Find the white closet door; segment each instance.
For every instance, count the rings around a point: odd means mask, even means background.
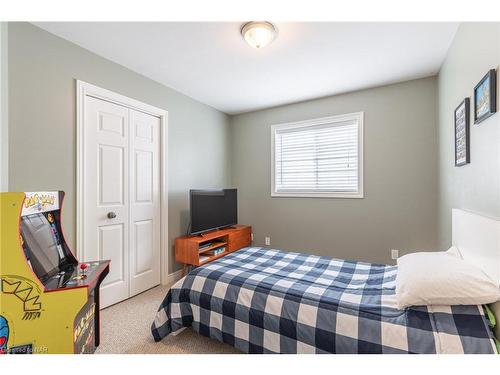
[[[104,280],[101,286],[101,306],[105,307],[129,297],[129,159],[129,112],[128,108],[87,96],[85,100],[84,137],[85,156],[84,167],[85,178],[84,195],[84,239],[85,247],[83,252],[85,261],[111,259],[110,272]]]
[[[129,256],[130,268],[130,296],[137,294],[160,283],[160,178],[159,173],[160,169],[160,119],[144,113],[129,109],[130,135],[130,246]]]

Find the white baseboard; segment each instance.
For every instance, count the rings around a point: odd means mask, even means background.
[[[182,278],[182,269],[167,275],[163,284],[164,285],[169,285],[173,284]]]

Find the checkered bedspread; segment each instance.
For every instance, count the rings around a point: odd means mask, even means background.
[[[231,345],[246,353],[495,353],[493,339],[481,306],[429,306],[398,310],[395,303],[395,279],[398,267],[350,261],[263,248],[245,248],[204,266],[196,268],[171,288],[159,309],[152,327],[152,334],[156,341],[183,327],[192,327],[195,331]]]

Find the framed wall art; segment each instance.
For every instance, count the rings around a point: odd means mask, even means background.
[[[497,70],[493,69],[488,72],[474,88],[474,123],[477,124],[481,122],[492,115],[496,112],[496,71]]]
[[[455,166],[461,166],[470,163],[470,98],[465,98],[458,106],[455,110],[454,114],[455,134]]]

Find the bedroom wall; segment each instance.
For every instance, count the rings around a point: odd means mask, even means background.
[[[76,203],[76,111],[75,79],[83,80],[169,111],[168,148],[169,222],[170,273],[181,267],[173,261],[173,239],[186,231],[188,216],[188,188],[211,188],[226,186],[230,183],[229,152],[229,123],[226,115],[162,85],[27,23],[10,23],[8,28],[9,34],[9,127],[10,159],[9,188],[13,191],[26,191],[50,189],[61,189],[67,192],[64,217],[65,235],[74,248],[76,237],[75,215]]]
[[[7,70],[8,66],[8,56],[7,23],[5,22],[0,22],[0,191],[8,191],[8,91],[7,93],[8,85],[8,74]]]
[[[255,244],[264,246],[264,236],[271,236],[271,247],[289,250],[297,250],[335,257],[385,263],[395,263],[390,258],[390,249],[400,249],[400,255],[411,251],[436,249],[437,243],[438,170],[437,165],[437,82],[435,77],[422,79],[248,113],[231,117],[232,144],[232,184],[239,189],[239,222],[253,225]],[[271,181],[270,126],[274,124],[309,119],[364,110],[365,116],[364,161],[365,199],[302,198],[270,197]]]
[[[473,125],[473,88],[490,69],[500,67],[500,23],[462,23],[459,28],[440,71],[438,82],[439,117],[439,244],[444,248],[451,244],[451,208],[465,209],[500,218],[500,114],[496,114],[477,125]],[[471,163],[461,167],[454,167],[454,110],[465,97],[471,97],[470,157]],[[496,91],[500,94],[499,86]]]

